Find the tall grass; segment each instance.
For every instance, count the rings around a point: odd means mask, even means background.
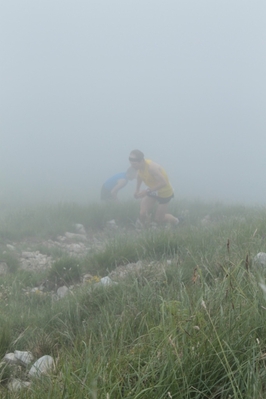
[[[104,248],[84,258],[83,271],[104,275],[117,266],[142,260],[142,268],[128,275],[116,285],[104,286],[90,283],[76,286],[66,297],[57,302],[50,294],[27,293],[26,286],[36,283],[34,275],[16,271],[10,276],[0,278],[0,344],[2,353],[15,350],[31,350],[36,358],[44,354],[51,354],[56,360],[56,372],[50,377],[35,380],[30,388],[19,393],[19,398],[48,398],[137,399],[197,398],[220,399],[260,399],[266,396],[266,299],[258,283],[265,282],[265,270],[251,261],[255,254],[265,250],[266,215],[264,209],[257,209],[217,205],[197,204],[199,214],[193,204],[184,204],[183,210],[190,209],[190,215],[184,225],[176,230],[145,231],[137,234],[132,230],[129,215],[135,215],[136,209],[129,209],[128,215],[123,217],[124,234],[108,234]],[[90,220],[99,212],[97,228],[111,216],[109,209],[104,217],[101,207],[94,210]],[[9,392],[3,387],[0,394],[4,398],[16,398],[18,394]],[[74,221],[86,224],[74,211],[75,216],[68,217],[69,228]],[[50,273],[61,274],[64,258]],[[200,222],[206,214],[211,215],[211,222],[207,225]]]
[[[0,238],[4,240],[16,240],[28,237],[54,237],[67,231],[71,231],[75,232],[75,224],[79,223],[83,224],[88,231],[93,231],[101,229],[105,226],[107,221],[114,219],[120,224],[125,225],[129,225],[135,222],[137,218],[137,204],[128,203],[116,204],[99,204],[95,203],[84,205],[73,203],[61,203],[57,205],[47,204],[13,209],[10,213],[6,211],[1,215],[0,234]]]

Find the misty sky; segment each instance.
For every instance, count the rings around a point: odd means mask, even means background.
[[[97,199],[102,184],[110,175],[127,169],[129,152],[137,148],[144,152],[145,156],[163,165],[167,171],[178,198],[195,198],[247,203],[265,203],[266,197],[265,173],[266,169],[266,50],[266,1],[226,0],[191,1],[167,0],[122,0],[75,0],[9,0],[1,2],[0,13],[1,61],[0,65],[1,133],[0,159],[1,199],[12,195],[18,198],[25,198],[64,201]],[[135,183],[126,189],[130,195]]]

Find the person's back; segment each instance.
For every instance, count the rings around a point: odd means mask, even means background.
[[[127,168],[129,169],[125,172],[118,173],[114,175],[108,179],[106,181],[103,185],[101,191],[101,199],[105,201],[118,201],[117,194],[119,190],[126,186],[129,180],[133,180],[136,176],[136,171],[132,168]]]
[[[158,164],[148,159],[145,159],[145,163],[144,168],[140,170],[139,169],[138,174],[145,184],[152,190],[158,183],[156,176],[156,172],[158,171],[164,178],[166,183],[162,188],[158,189],[158,196],[163,198],[172,196],[173,194],[173,190],[166,172],[163,167],[162,167]]]
[[[128,181],[126,177],[126,173],[124,172],[120,172],[122,173],[118,173],[111,177],[107,179],[103,185],[107,190],[112,190],[115,186],[119,180],[126,180],[126,184]]]

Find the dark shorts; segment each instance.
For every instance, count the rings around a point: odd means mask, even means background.
[[[112,199],[111,191],[109,190],[104,186],[102,186],[101,193],[101,200],[107,201]]]
[[[169,202],[170,202],[171,199],[174,198],[174,194],[173,194],[169,197],[160,197],[156,195],[152,194],[154,193],[149,193],[151,194],[148,194],[148,196],[153,198],[160,204],[165,204]]]

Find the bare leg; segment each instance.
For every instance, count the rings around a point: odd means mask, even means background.
[[[152,210],[156,201],[154,198],[146,196],[141,201],[140,207],[140,211],[139,218],[141,222],[142,223],[147,226],[148,224],[149,226],[150,218],[150,213]]]
[[[179,219],[168,213],[167,214],[168,208],[168,203],[164,204],[159,204],[156,210],[155,219],[157,222],[161,223],[165,222],[167,223],[171,223],[172,225],[176,225],[179,223]]]

